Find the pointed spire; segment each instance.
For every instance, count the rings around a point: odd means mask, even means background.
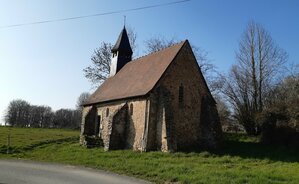
[[[115,45],[114,46],[111,51],[114,52],[118,51],[121,52],[131,55],[132,55],[133,52],[132,51],[129,40],[125,26],[124,26],[123,30],[121,32]]]
[[[124,27],[120,34],[116,43],[112,49],[111,48],[112,53],[112,57],[110,69],[110,77],[114,76],[121,68],[129,62],[131,61],[133,52],[130,45],[129,40],[125,26]]]

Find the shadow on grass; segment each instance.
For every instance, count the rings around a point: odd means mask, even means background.
[[[221,156],[227,155],[232,156],[238,156],[242,158],[255,159],[267,159],[272,161],[293,162],[299,162],[299,148],[293,147],[287,147],[270,145],[266,145],[261,143],[257,141],[257,138],[253,138],[254,140],[245,141],[237,138],[227,138],[226,134],[226,139],[223,146],[220,148],[216,150],[210,151],[212,153]],[[243,135],[240,135],[241,139]]]
[[[237,156],[246,159],[262,159],[260,160],[266,159],[270,161],[293,162],[299,162],[299,148],[265,145],[258,142],[258,138],[254,137],[249,137],[244,134],[226,134],[225,137],[224,145],[220,148],[216,150],[202,150],[204,149],[196,150],[184,151],[185,153],[191,152],[200,153],[204,151],[207,151],[217,156]],[[37,143],[22,147],[13,147],[10,149],[10,153],[20,153],[34,150],[36,148],[49,145],[50,144],[54,144],[71,143],[78,142],[79,138],[76,136],[74,137],[64,138],[62,139],[50,140],[38,142]],[[0,148],[0,153],[6,153],[7,147],[3,145]]]
[[[34,149],[38,147],[45,146],[49,144],[60,144],[68,142],[69,143],[74,142],[79,140],[79,138],[78,136],[74,136],[74,137],[63,138],[61,139],[47,140],[39,142],[22,147],[11,147],[9,148],[9,152],[10,154],[15,153],[20,153],[33,150]],[[7,153],[7,147],[8,146],[4,145],[0,147],[0,153]]]
[[[220,149],[216,150],[213,150],[212,153],[222,156],[224,155],[237,156],[244,158],[257,159],[267,159],[275,161],[292,162],[299,162],[299,152],[298,148],[297,150],[293,148],[292,149],[284,147],[277,147],[266,145],[264,145],[260,143],[244,142],[230,141],[226,141],[225,145]]]
[[[220,148],[212,150],[200,148],[196,150],[192,149],[193,150],[185,150],[181,152],[186,153],[191,153],[189,152],[201,153],[204,151],[206,151],[217,156],[237,156],[246,159],[262,159],[260,160],[266,159],[270,161],[293,162],[299,162],[299,147],[285,147],[281,146],[267,145],[260,143],[258,137],[251,137],[245,134],[225,133],[224,136],[224,143]]]

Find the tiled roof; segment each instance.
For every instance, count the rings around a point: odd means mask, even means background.
[[[139,58],[128,63],[115,75],[109,78],[92,94],[88,100],[84,105],[86,105],[116,100],[145,95],[152,90],[161,77],[182,47],[188,40],[184,41],[156,52],[150,54]]]

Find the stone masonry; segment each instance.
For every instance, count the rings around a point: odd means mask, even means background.
[[[189,43],[185,42],[180,49],[153,88],[145,95],[87,105],[84,106],[82,122],[80,143],[83,144],[87,142],[85,138],[87,136],[94,135],[101,139],[105,150],[126,149],[132,149],[138,151],[145,151],[158,150],[168,152],[197,149],[201,147],[212,148],[218,147],[221,143],[222,137],[222,133],[215,101],[210,92],[192,51]]]

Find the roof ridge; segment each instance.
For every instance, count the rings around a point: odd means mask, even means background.
[[[130,61],[130,62],[134,62],[142,58],[150,55],[155,54],[159,52],[163,51],[172,47],[178,45],[187,41],[189,41],[187,39],[182,41],[181,41],[170,45],[166,47],[150,53],[144,55],[136,58]]]
[[[183,47],[188,43],[188,39],[169,46],[160,50],[141,57],[130,62],[123,67],[116,75],[105,80],[103,84],[89,97],[88,101],[85,105],[108,102],[109,101],[131,98],[139,96],[143,96],[153,89],[164,74],[167,69],[171,64]]]

